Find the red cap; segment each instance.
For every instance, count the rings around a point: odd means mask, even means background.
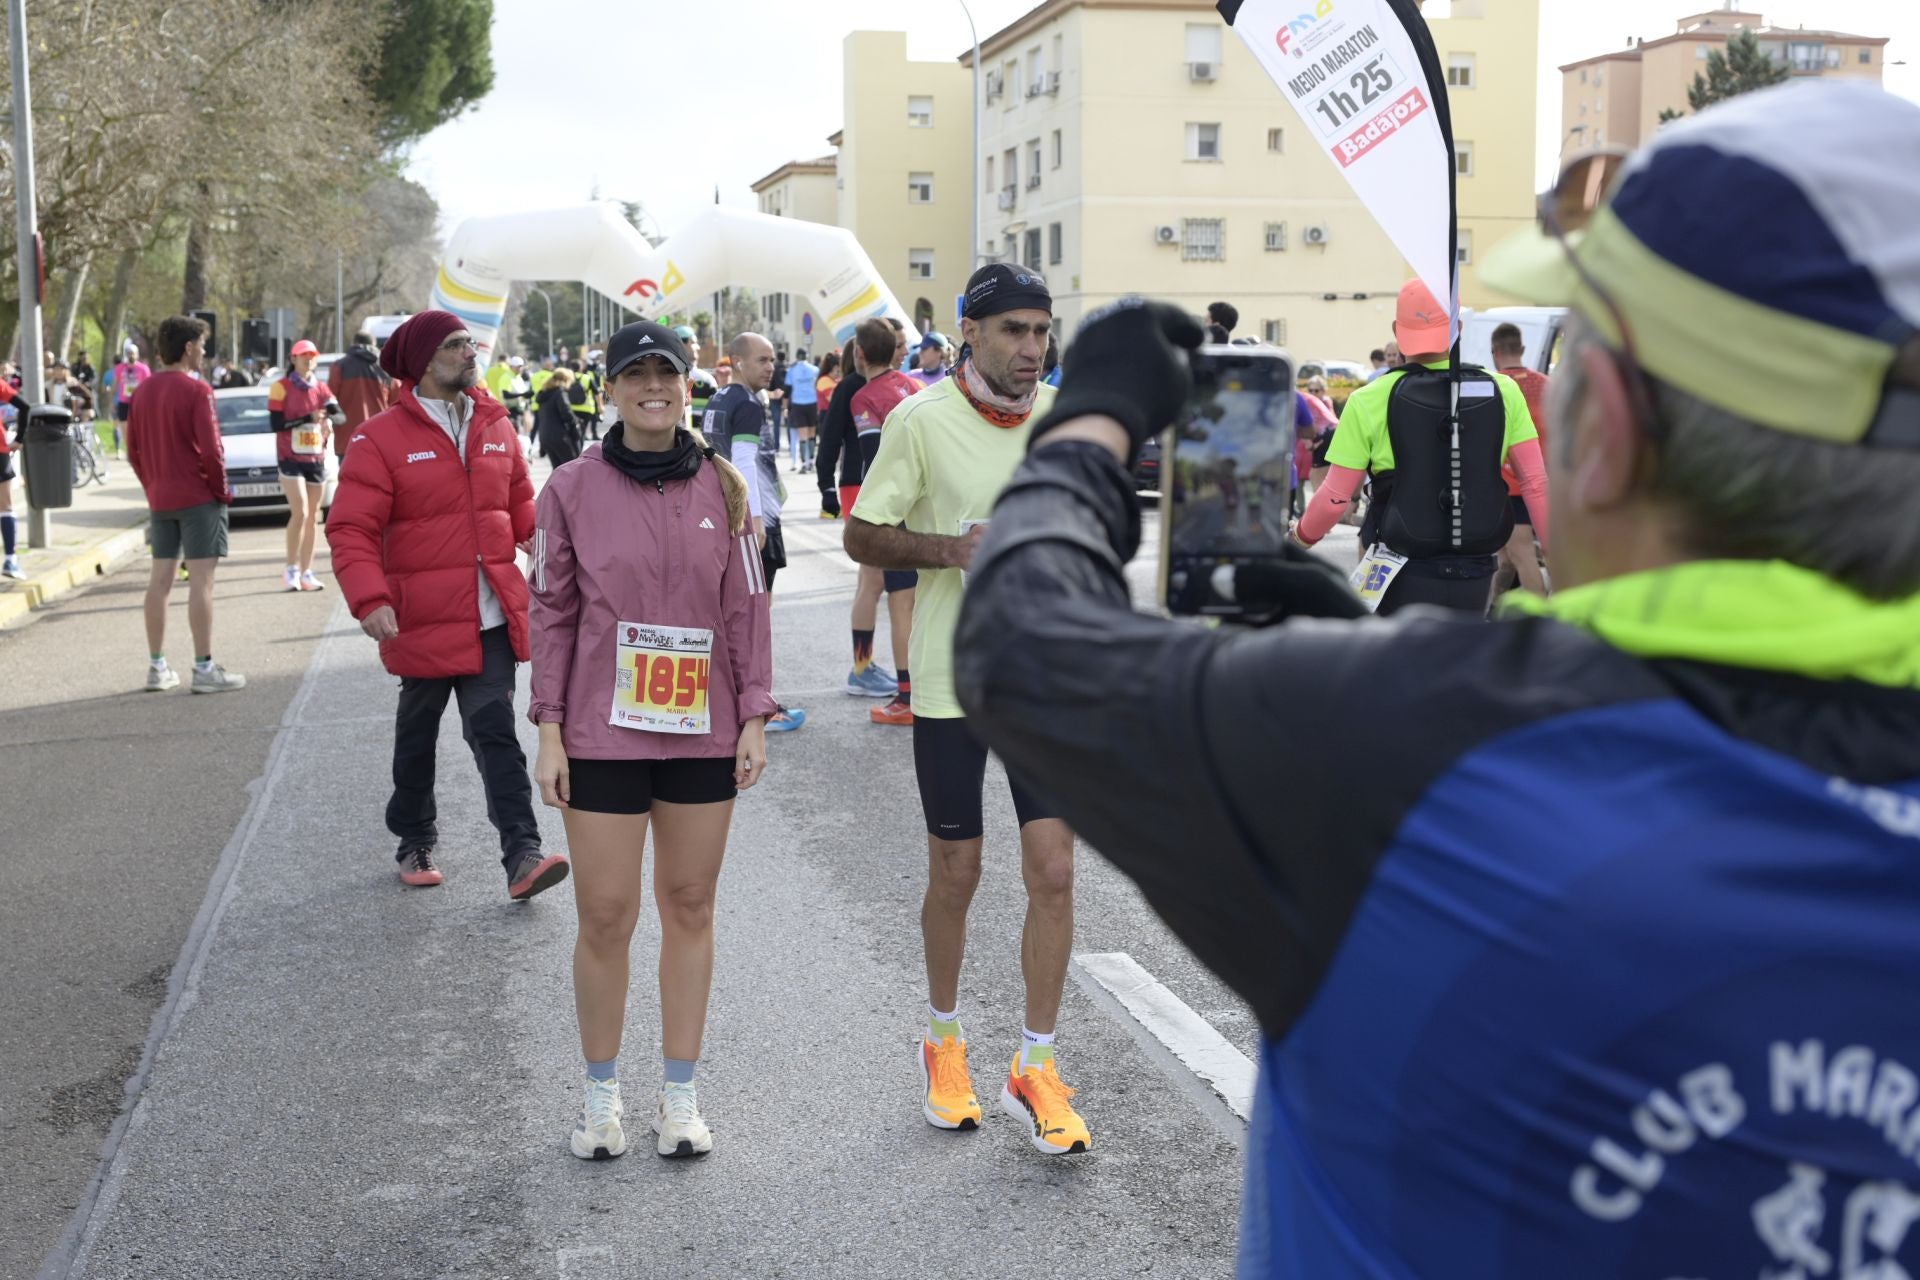
[[[290,356],[316,355],[320,354],[316,345],[310,340],[300,340],[294,344],[290,352]]]
[[[1447,307],[1441,303],[1424,283],[1416,279],[1405,284],[1399,293],[1396,316],[1395,337],[1402,352],[1409,355],[1418,354],[1427,355],[1449,351],[1452,345],[1450,315]]]

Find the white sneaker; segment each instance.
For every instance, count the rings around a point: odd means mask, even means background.
[[[289,565],[284,568],[283,579],[284,589],[288,591],[297,591],[301,589],[300,572],[296,565]]]
[[[195,694],[211,694],[238,690],[246,686],[246,678],[242,675],[229,672],[217,663],[204,670],[197,665],[193,669],[190,691]]]
[[[157,668],[150,664],[144,688],[144,692],[162,692],[177,688],[180,683],[179,675],[170,666]]]
[[[710,1131],[699,1113],[695,1085],[689,1084],[665,1084],[661,1092],[653,1128],[658,1136],[656,1150],[660,1156],[670,1158],[702,1155],[712,1151],[713,1142]]]
[[[15,580],[24,580],[26,577],[18,555],[9,555],[0,560],[0,575]]]
[[[621,1121],[624,1109],[617,1080],[601,1081],[587,1077],[582,1116],[571,1133],[571,1150],[579,1159],[606,1160],[621,1156],[627,1148]]]
[[[326,590],[325,586],[310,569],[300,574],[298,585],[301,591],[312,592]]]

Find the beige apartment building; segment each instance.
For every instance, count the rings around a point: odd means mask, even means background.
[[[1633,41],[1629,47],[1562,66],[1562,153],[1567,155],[1599,145],[1638,146],[1657,130],[1663,110],[1689,112],[1688,90],[1697,75],[1705,74],[1710,53],[1724,50],[1730,37],[1740,30],[1752,30],[1770,58],[1789,67],[1796,77],[1836,76],[1882,80],[1888,38],[1800,28],[1771,28],[1762,15],[1727,7],[1679,18],[1674,35]]]
[[[982,43],[987,99],[980,182],[987,199],[984,253],[1039,268],[1051,282],[1062,329],[1069,334],[1086,311],[1132,292],[1164,297],[1198,311],[1217,298],[1235,303],[1242,316],[1239,333],[1282,343],[1303,358],[1361,358],[1389,338],[1394,296],[1411,271],[1271,80],[1207,0],[1048,0]],[[1448,76],[1458,152],[1463,302],[1487,307],[1505,301],[1480,286],[1474,264],[1495,242],[1532,222],[1539,0],[1455,0],[1451,17],[1430,23]]]
[[[753,185],[762,212],[838,225],[855,233],[889,288],[922,328],[952,326],[948,316],[972,269],[966,248],[971,237],[972,73],[953,62],[910,62],[903,32],[856,31],[844,40],[843,126],[827,141],[838,149],[832,157],[786,163]],[[793,350],[806,345],[817,356],[833,346],[827,317],[813,313],[811,335],[803,329],[808,300],[792,295],[769,295],[761,301],[770,339]]]

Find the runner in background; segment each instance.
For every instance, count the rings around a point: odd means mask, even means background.
[[[870,710],[870,719],[879,724],[911,725],[910,642],[914,592],[919,576],[912,570],[884,570],[864,565],[859,568],[852,610],[853,665],[844,688],[849,695],[890,699],[886,705]],[[863,476],[877,455],[886,418],[904,400],[922,387],[894,365],[901,339],[883,318],[870,318],[860,323],[849,346],[859,383],[848,404]],[[883,591],[887,594],[895,673],[887,671],[872,660],[879,599]],[[844,510],[852,510],[858,498],[859,484],[843,487],[839,496]]]
[[[1539,435],[1543,452],[1546,448],[1546,405],[1551,379],[1525,365],[1525,340],[1519,328],[1510,322],[1497,325],[1491,339],[1495,370],[1512,379],[1522,392],[1531,419]],[[1515,528],[1499,558],[1517,577],[1521,588],[1536,595],[1547,595],[1547,585],[1536,540],[1534,524],[1525,499],[1521,482],[1510,462],[1503,467]]]
[[[947,339],[939,333],[930,331],[919,341],[917,365],[906,374],[923,388],[931,386],[949,376],[952,371],[947,361]]]
[[[812,363],[809,353],[803,350],[794,364],[787,369],[788,405],[787,415],[790,426],[789,449],[794,471],[802,471],[800,439],[812,439],[820,422],[821,408],[817,385],[820,368]]]
[[[345,424],[333,433],[334,449],[342,458],[352,436],[359,426],[391,405],[394,392],[392,380],[379,366],[377,347],[370,332],[361,331],[354,334],[350,348],[328,371],[328,386],[345,415]]]
[[[815,467],[822,504],[820,519],[840,519],[851,506],[851,499],[846,497],[849,490],[856,493],[865,468],[865,460],[855,441],[851,404],[853,396],[866,384],[855,357],[856,343],[850,338],[842,354],[842,366],[845,372],[828,404],[822,408]]]
[[[821,360],[814,386],[817,413],[819,404],[831,404],[832,393],[847,370],[842,352],[828,352]],[[799,457],[795,470],[804,471],[812,469],[817,453],[817,425],[796,431]]]
[[[286,535],[287,561],[282,579],[285,591],[319,591],[325,588],[312,570],[326,478],[325,463],[331,434],[346,423],[346,416],[329,388],[311,376],[319,353],[315,343],[301,339],[291,348],[289,372],[272,384],[268,391],[269,421],[275,436],[280,483],[290,508]]]
[[[12,488],[17,472],[8,440],[8,429],[0,425],[0,549],[4,549],[0,561],[0,576],[16,580],[24,580],[26,576],[17,553],[17,524],[13,511]],[[26,403],[8,382],[0,381],[0,404],[10,405],[16,415],[16,421],[24,429]]]
[[[124,344],[122,360],[112,367],[111,380],[114,397],[113,453],[119,457],[123,450],[123,426],[129,420],[131,400],[139,385],[152,376],[151,368],[139,358],[139,349],[131,339]]]

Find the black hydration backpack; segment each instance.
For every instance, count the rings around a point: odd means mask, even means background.
[[[1379,525],[1381,539],[1390,550],[1417,560],[1437,557],[1491,555],[1505,546],[1514,524],[1502,468],[1505,451],[1506,409],[1494,376],[1478,366],[1462,365],[1457,448],[1450,422],[1453,378],[1448,370],[1409,364],[1390,392],[1387,425],[1396,465],[1385,487],[1388,497]]]

